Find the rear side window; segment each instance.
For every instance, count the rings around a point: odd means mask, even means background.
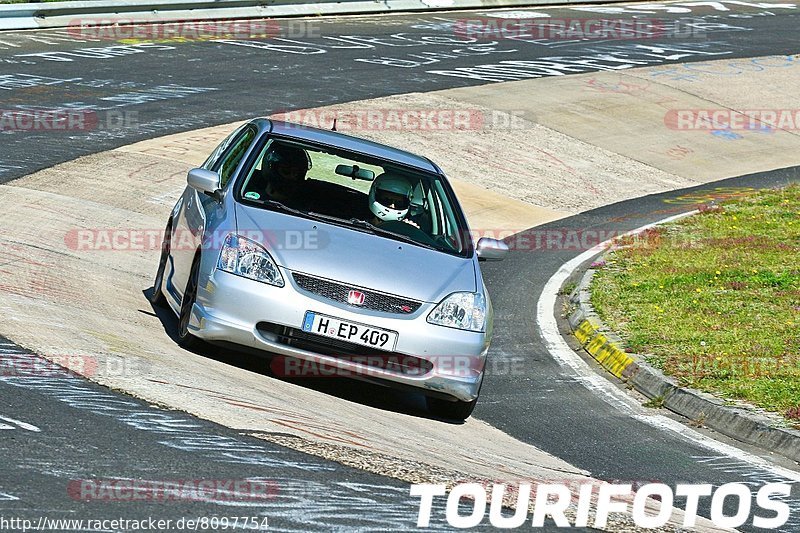
[[[218,171],[221,179],[221,187],[225,188],[242,159],[255,138],[256,134],[255,128],[251,127],[246,127],[241,133],[233,139],[217,163],[212,166],[212,170]]]
[[[213,170],[219,165],[217,165],[220,159],[227,149],[247,126],[248,125],[242,125],[224,139],[214,150],[202,165],[202,169]]]

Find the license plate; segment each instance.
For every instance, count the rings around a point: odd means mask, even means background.
[[[305,315],[302,328],[303,331],[341,340],[352,343],[388,351],[394,351],[398,334],[392,331],[377,328],[363,324],[355,323],[309,311]]]

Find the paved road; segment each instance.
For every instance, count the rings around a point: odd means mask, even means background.
[[[629,66],[796,53],[797,14],[790,8],[716,4],[682,9],[682,14],[627,7],[619,17],[644,16],[675,20],[689,16],[702,18],[703,37],[595,42],[499,40],[467,42],[453,34],[453,22],[465,14],[416,15],[318,21],[304,28],[313,35],[289,36],[262,41],[115,44],[107,42],[77,42],[65,32],[34,32],[0,35],[0,109],[62,106],[95,110],[100,127],[84,132],[0,131],[0,183],[62,161],[145,138],[280,111],[386,95]],[[65,498],[65,481],[85,477],[180,478],[268,476],[293,497],[274,499],[280,511],[258,508],[277,527],[303,530],[308,519],[304,503],[321,497],[314,519],[319,524],[333,524],[332,507],[336,506],[338,519],[351,526],[376,527],[367,516],[396,529],[412,526],[416,507],[410,503],[405,486],[258,442],[229,430],[174,413],[158,413],[139,403],[71,377],[76,387],[94,388],[94,395],[128,403],[134,418],[109,416],[109,410],[87,401],[82,409],[59,397],[62,386],[21,387],[6,377],[0,384],[4,415],[43,429],[36,433],[13,423],[4,447],[0,510],[34,516],[47,512],[84,518],[101,507]],[[772,473],[718,454],[620,414],[600,400],[551,359],[531,321],[542,286],[557,268],[579,251],[514,252],[507,262],[484,269],[498,316],[493,356],[496,361],[521,359],[522,371],[490,374],[475,416],[608,480],[723,483],[729,481],[765,482]],[[610,206],[551,224],[552,228],[630,229],[664,216],[664,199],[682,194],[677,192]],[[798,173],[792,169],[731,180],[729,186],[766,186],[797,180]],[[194,503],[176,511],[172,505],[169,516],[212,511],[220,517],[229,507]],[[548,11],[562,18],[597,16],[589,12],[567,9]],[[118,504],[133,516],[152,511],[152,507],[131,503]],[[203,445],[177,446],[185,429]],[[800,529],[800,512],[795,512],[785,531]],[[232,459],[219,439],[231,439],[237,458]],[[180,418],[174,425],[160,422],[162,416]],[[137,423],[139,415],[155,422]]]
[[[28,528],[44,525],[40,530],[59,531],[98,530],[89,520],[172,520],[171,525],[150,530],[162,531],[194,529],[179,520],[226,519],[231,527],[238,516],[240,530],[262,531],[415,530],[419,498],[409,496],[408,484],[274,445],[236,431],[174,411],[167,411],[106,389],[74,375],[0,338],[0,427],[2,458],[0,465],[0,530],[22,531],[24,525],[11,519],[32,521]],[[437,499],[429,529],[449,530],[444,518],[444,502]],[[136,526],[106,524],[102,531],[137,531]],[[131,479],[138,482],[136,493],[131,488]]]

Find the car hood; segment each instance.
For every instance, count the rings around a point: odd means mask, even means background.
[[[475,269],[472,259],[455,256],[357,230],[277,212],[243,205],[236,203],[237,232],[246,237],[250,231],[257,241],[260,237],[277,263],[288,270],[316,276],[425,302],[438,302],[450,293],[460,291],[475,291],[477,286]]]

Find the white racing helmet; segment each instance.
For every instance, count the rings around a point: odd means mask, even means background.
[[[401,175],[388,173],[384,173],[375,178],[371,186],[369,194],[369,206],[372,213],[382,221],[398,221],[404,219],[409,212],[413,188],[409,180]]]

